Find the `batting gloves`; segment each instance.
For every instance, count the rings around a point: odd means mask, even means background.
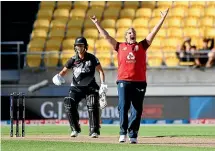
[[[102,83],[99,90],[99,96],[100,96],[99,100],[100,108],[103,109],[107,106],[106,94],[108,90],[107,85],[106,85],[103,83]]]
[[[52,80],[55,85],[59,86],[63,84],[64,82],[65,84],[65,81],[63,77],[58,74],[56,74],[53,78]]]

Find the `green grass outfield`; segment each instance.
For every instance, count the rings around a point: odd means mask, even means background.
[[[10,126],[1,126],[1,149],[4,151],[62,151],[100,151],[98,150],[107,151],[111,150],[122,151],[129,151],[127,150],[136,151],[179,151],[177,150],[184,151],[215,151],[215,148],[209,147],[190,147],[174,146],[170,146],[163,144],[164,145],[141,144],[118,144],[116,141],[116,144],[106,143],[91,143],[60,141],[42,141],[34,140],[13,139],[9,140],[9,134]],[[215,140],[215,126],[188,126],[190,125],[182,126],[173,126],[167,125],[169,126],[141,126],[139,134],[140,137],[155,137],[159,137],[164,138],[169,136],[175,138],[181,137],[194,138],[207,138]],[[70,129],[66,126],[26,126],[26,139],[28,135],[29,136],[44,135],[44,136],[51,135],[51,136],[58,135],[66,136],[70,134]],[[102,126],[101,132],[101,136],[113,136],[118,137],[119,126]],[[86,135],[88,138],[88,126],[82,126],[82,131],[81,135]]]

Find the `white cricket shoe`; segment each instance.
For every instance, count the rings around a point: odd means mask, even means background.
[[[91,136],[91,138],[98,138],[98,134],[96,133],[92,133]]]
[[[123,143],[126,142],[126,135],[120,135],[119,139],[119,143]]]
[[[69,136],[73,137],[77,137],[78,136],[78,132],[76,131],[72,131],[71,135]]]
[[[137,144],[137,138],[129,138],[130,143],[133,144]]]

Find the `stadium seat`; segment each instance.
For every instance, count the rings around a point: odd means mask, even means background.
[[[26,59],[26,63],[28,67],[32,68],[36,68],[40,67],[41,63],[41,57],[42,59],[41,54],[40,52],[36,52],[32,51],[33,52],[27,52]]]
[[[191,43],[191,45],[195,45],[197,48],[198,49],[202,49],[203,47],[203,39],[198,37],[192,37],[191,40],[192,38]]]
[[[47,39],[45,51],[59,51],[61,46],[61,42],[63,41],[56,39],[49,39],[48,41]]]
[[[76,28],[80,28],[81,29],[83,25],[84,21],[84,19],[82,18],[72,18],[70,19],[69,20],[67,26],[68,29],[73,28],[73,29]]]
[[[118,19],[116,23],[116,28],[130,28],[132,24],[132,19]]]
[[[125,42],[125,39],[124,36],[122,35],[119,36],[119,34],[118,35],[116,34],[117,35],[116,38],[115,38],[117,42]],[[118,37],[117,37],[118,36]]]
[[[87,52],[93,54],[95,54],[95,50],[93,49],[88,49]]]
[[[198,28],[187,27],[183,29],[184,31],[184,36],[187,37],[199,37],[200,36],[200,32]]]
[[[163,39],[158,37],[156,37],[152,42],[150,47],[157,48],[157,49],[161,49],[162,47]]]
[[[155,8],[157,9],[153,9],[152,13],[152,17],[160,17],[161,15],[161,11],[165,11],[164,10],[163,8]]]
[[[173,4],[173,2],[171,1],[158,1],[157,3],[157,7],[159,8],[168,9],[166,8],[171,8]]]
[[[211,7],[215,8],[215,2],[213,1],[207,1],[206,4],[207,2],[206,6],[207,4],[207,8]]]
[[[167,31],[167,37],[170,37],[168,38],[172,37],[176,37],[180,38],[183,37],[183,30],[180,28],[168,28]]]
[[[175,56],[166,56],[165,59],[165,63],[167,67],[177,67],[179,64],[179,59]]]
[[[163,53],[162,53],[161,49],[157,49],[153,47],[152,46],[152,50],[149,46],[149,49],[147,51],[147,57],[153,57],[154,56],[159,57],[163,57]]]
[[[104,67],[110,67],[111,63],[111,58],[109,57],[100,57],[98,58],[100,62],[100,64]]]
[[[31,38],[32,39],[41,38],[39,39],[43,38],[41,39],[46,39],[47,37],[47,31],[44,29],[36,29],[32,31]]]
[[[67,62],[69,59],[75,55],[75,52],[73,48],[72,50],[70,50],[62,51],[60,55],[61,64],[64,66]]]
[[[86,10],[87,10],[87,9],[89,5],[88,1],[74,1],[74,4],[73,5],[75,9],[80,8],[78,9]]]
[[[66,20],[69,16],[69,10],[67,9],[56,9],[54,12],[54,17],[55,19],[62,18],[66,18]]]
[[[189,6],[189,1],[175,1],[174,4],[174,8],[181,7],[188,8]]]
[[[152,45],[150,45],[150,46],[147,50],[148,53],[149,51],[151,56],[153,54],[150,52],[161,52],[162,49],[159,47],[155,46],[155,47]]]
[[[112,19],[105,19],[101,21],[101,26],[104,28],[115,28],[116,20]]]
[[[181,66],[194,66],[196,64],[192,61],[185,61],[187,62],[180,61],[179,64]]]
[[[191,17],[186,17],[184,20],[184,27],[198,27],[199,25],[199,19]]]
[[[59,28],[57,29],[64,28],[65,30],[67,22],[69,20],[65,19],[55,19],[51,21],[50,27],[53,28]]]
[[[205,17],[211,17],[215,18],[215,13],[214,12],[215,6],[214,8],[212,7],[210,8],[206,8],[204,12]]]
[[[137,8],[136,15],[135,17],[138,18],[146,18],[150,19],[152,15],[152,10],[149,8],[139,8],[138,10]]]
[[[190,1],[190,7],[194,8],[192,7],[198,7],[205,8],[206,4],[206,1]]]
[[[90,53],[94,53],[95,47],[95,39],[91,38],[88,38],[87,40],[88,46],[88,50],[86,50]]]
[[[93,23],[91,19],[87,18],[86,18],[84,22],[84,26],[85,30],[87,28],[96,28],[95,24]]]
[[[119,9],[115,9],[115,8],[110,7],[104,10],[104,19],[112,19],[117,20],[118,19],[120,10]]]
[[[176,53],[177,52],[167,52],[169,51],[165,52],[164,51],[163,55],[165,59],[169,57],[173,58],[177,58]]]
[[[205,29],[207,28],[203,27],[200,27],[199,29],[200,35],[201,37],[205,37]]]
[[[95,28],[88,28],[90,29],[85,29],[83,33],[83,36],[86,38],[90,38],[97,39],[98,37],[98,30]]]
[[[94,14],[96,16],[98,20],[101,20],[103,14],[104,8],[90,8],[87,12],[87,17],[90,16],[92,17]]]
[[[102,50],[100,51],[96,51],[96,53],[95,54],[97,58],[110,58],[111,56],[111,51],[109,50]]]
[[[151,56],[147,54],[147,62],[150,68],[151,67],[160,67],[162,65],[163,59],[161,56]]]
[[[73,50],[74,52],[74,46],[75,38],[68,38],[64,40],[63,39],[62,46],[62,51]]]
[[[206,38],[215,38],[215,28],[206,28],[205,30],[205,34]]]
[[[157,25],[160,20],[160,17],[155,17],[157,18],[152,18],[149,22],[149,28],[151,29],[152,28],[156,25]],[[163,24],[163,26],[164,26],[164,25]]]
[[[115,28],[105,28],[105,29],[109,34],[111,37],[115,38],[116,34],[116,32]]]
[[[34,28],[37,29],[43,29],[47,31],[48,31],[50,22],[48,21],[50,20],[41,19],[40,20],[36,20],[34,23]]]
[[[196,7],[198,8],[195,7],[193,8],[189,8],[188,11],[188,16],[191,17],[197,17],[198,18],[204,16],[204,9],[200,8]]]
[[[132,8],[125,8],[121,10],[120,13],[120,18],[126,18],[133,19],[135,16],[135,12],[136,10]]]
[[[50,51],[44,55],[44,63],[46,67],[56,67],[58,63],[59,59],[59,51]]]
[[[64,37],[65,33],[65,29],[52,29],[49,33],[48,37],[51,38],[62,40]]]
[[[144,38],[145,40],[145,38],[149,33],[149,32],[148,28],[138,28],[134,29],[136,30],[136,37],[143,40]]]
[[[91,1],[90,3],[90,7],[93,8],[103,8],[104,10],[105,6],[105,1]]]
[[[60,8],[61,9],[65,9],[70,10],[72,7],[72,2],[70,1],[59,1],[58,0],[57,5],[58,10]]]
[[[155,3],[157,2],[153,1],[142,1],[141,4],[141,8],[147,8],[154,9],[155,7]]]
[[[168,18],[166,24],[168,27],[168,28],[177,27],[178,28],[183,27],[184,23],[183,25],[183,19],[182,18],[178,18],[170,17],[172,18]]]
[[[53,10],[55,8],[56,4],[56,2],[54,1],[41,1],[40,4],[40,9],[46,9]]]
[[[69,14],[70,18],[70,19],[83,18],[85,18],[86,11],[85,11],[81,9],[72,9],[70,12],[70,16]]]
[[[29,43],[27,47],[28,51],[43,51],[45,43],[45,39],[43,38],[35,38],[37,39],[32,39]]]
[[[144,39],[146,38],[144,37],[136,37],[136,41],[139,42],[143,40]]]
[[[107,8],[113,8],[119,10],[122,8],[122,2],[120,1],[107,1]]]
[[[156,36],[156,37],[165,38],[166,38],[167,34],[167,32],[165,28],[161,28],[158,32]],[[152,27],[151,31],[153,29]]]
[[[175,52],[177,49],[181,44],[182,43],[180,39],[182,38],[178,38],[174,37],[176,38],[165,39],[162,41],[163,45],[163,50],[162,48],[163,52]]]
[[[95,53],[96,57],[100,60],[99,61],[104,63],[105,65],[104,66],[109,66],[111,62],[111,51],[107,50],[104,50],[100,51],[96,51],[96,55]],[[101,65],[103,66],[103,64]]]
[[[81,28],[69,28],[66,33],[66,37],[69,38],[74,38],[82,36],[81,32]]]
[[[39,10],[37,14],[37,18],[38,20],[45,19],[50,21],[52,19],[53,11],[51,10],[42,9],[44,10]]]
[[[96,52],[111,51],[113,49],[111,45],[108,43],[106,39],[98,39],[100,40],[96,40],[95,45]]]
[[[182,66],[191,66],[195,65],[195,63],[190,61],[188,62],[179,62],[179,65]]]
[[[201,19],[200,22],[200,26],[203,27],[214,27],[215,21],[215,19],[212,17],[205,17]]]
[[[148,28],[148,24],[149,20],[145,18],[137,18],[133,20],[132,26],[135,28]]]
[[[124,39],[125,37],[125,32],[129,29],[127,28],[118,28],[116,34],[116,39],[120,41],[122,40],[125,41]]]
[[[116,54],[112,56],[113,60],[113,63],[114,67],[118,68],[118,63],[117,54]]]
[[[177,17],[182,18],[186,16],[187,16],[187,14],[188,8],[184,7],[175,7],[177,8],[172,8],[169,13],[170,16],[173,17]]]
[[[130,8],[137,9],[139,6],[139,1],[124,1],[124,8]]]
[[[98,56],[98,58],[100,62],[100,64],[104,67],[110,67],[111,62],[111,58],[109,57],[102,56]]]

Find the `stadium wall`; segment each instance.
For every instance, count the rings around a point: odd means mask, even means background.
[[[215,96],[209,96],[205,97],[197,96],[199,97],[193,96],[147,96],[144,101],[141,124],[189,124],[187,123],[195,124],[215,124]],[[66,113],[64,112],[63,101],[62,97],[45,96],[47,97],[34,97],[26,96],[26,121],[36,120],[40,121],[49,120],[57,120],[63,121],[67,120]],[[101,120],[103,124],[114,124],[119,123],[118,102],[118,97],[112,96],[107,98],[108,100],[108,106],[103,110],[101,110]],[[1,118],[2,122],[10,124],[9,117],[10,114],[9,109],[9,97],[1,97],[5,100],[1,102],[2,107],[1,110],[3,114]],[[86,105],[86,101],[82,101],[79,105],[79,113],[81,121],[87,124],[88,120],[88,113]]]

